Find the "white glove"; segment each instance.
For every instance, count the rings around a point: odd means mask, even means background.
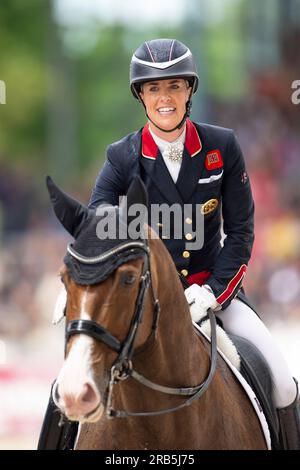
[[[204,317],[205,317],[209,308],[216,310],[220,310],[221,306],[217,301],[212,291],[209,286],[200,286],[196,284],[193,284],[185,290],[185,295],[188,303],[190,307],[190,311],[191,315],[193,321],[198,322]]]

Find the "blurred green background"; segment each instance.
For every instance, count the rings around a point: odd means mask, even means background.
[[[51,327],[51,314],[60,287],[57,274],[69,239],[53,217],[45,187],[45,175],[49,174],[69,193],[87,203],[96,177],[104,161],[106,145],[143,126],[145,118],[142,108],[128,90],[129,64],[133,51],[145,40],[160,37],[177,38],[188,45],[196,57],[200,76],[200,88],[193,102],[192,119],[235,129],[242,148],[251,179],[256,207],[256,242],[246,281],[247,292],[280,344],[296,376],[300,377],[298,359],[300,352],[300,189],[300,106],[292,103],[292,82],[300,79],[300,0],[175,0],[171,3],[138,1],[66,0],[0,0],[0,79],[6,86],[5,104],[0,105],[0,448],[35,448],[50,383],[57,373],[63,357],[63,327]]]

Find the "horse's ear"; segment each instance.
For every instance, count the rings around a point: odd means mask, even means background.
[[[148,199],[148,195],[147,190],[143,182],[139,176],[135,175],[133,178],[126,195],[126,199],[122,200],[120,207],[121,211],[124,210],[129,211],[127,219],[128,225],[134,218],[135,220],[136,215],[130,215],[130,207],[133,205],[140,205],[142,214],[144,214],[145,218],[144,222],[147,222],[146,213],[147,215]]]
[[[50,176],[46,176],[46,182],[47,186],[54,211],[58,219],[69,233],[75,238],[77,237],[89,213],[88,208],[69,196],[58,188],[51,178]]]
[[[133,204],[142,204],[147,207],[148,205],[148,197],[147,190],[143,182],[139,176],[135,175],[132,180],[127,192],[127,205],[128,207]]]

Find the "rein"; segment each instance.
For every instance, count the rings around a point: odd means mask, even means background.
[[[177,388],[169,387],[157,384],[149,380],[132,368],[132,357],[134,350],[134,342],[138,329],[143,317],[145,298],[148,288],[151,285],[154,308],[154,316],[152,328],[152,332],[156,332],[160,311],[160,306],[158,298],[156,298],[151,280],[150,259],[150,248],[143,242],[132,241],[119,246],[97,257],[90,258],[81,255],[75,251],[71,244],[67,248],[69,253],[80,262],[88,264],[93,264],[109,258],[115,254],[124,251],[128,252],[133,251],[140,250],[144,257],[143,271],[140,280],[140,284],[132,320],[125,341],[122,343],[105,328],[100,325],[96,322],[89,320],[74,320],[69,323],[66,330],[66,342],[72,336],[76,334],[85,334],[103,343],[118,353],[118,357],[111,367],[106,408],[106,413],[109,418],[117,417],[122,418],[132,416],[151,416],[160,415],[172,412],[191,405],[193,401],[201,397],[209,387],[215,373],[217,361],[216,328],[216,320],[212,310],[208,309],[208,314],[211,327],[211,360],[209,373],[205,381],[198,385],[193,387],[185,387]],[[114,410],[112,406],[113,388],[116,383],[130,377],[147,387],[153,390],[163,393],[173,395],[190,397],[181,404],[175,407],[154,411],[137,412],[122,410]]]

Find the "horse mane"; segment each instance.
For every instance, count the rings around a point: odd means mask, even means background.
[[[154,354],[153,360],[156,354],[165,355],[170,363],[171,369],[176,368],[176,362],[178,358],[176,356],[170,357],[169,344],[176,344],[178,353],[181,355],[181,359],[186,365],[187,378],[185,383],[188,383],[188,377],[195,376],[195,365],[201,356],[202,365],[206,374],[209,364],[209,351],[202,337],[197,334],[192,322],[188,304],[184,294],[184,290],[174,263],[172,258],[164,244],[153,229],[147,225],[147,231],[150,250],[150,261],[151,279],[153,287],[153,291],[158,298],[160,303],[161,309],[154,348],[152,342],[138,350],[135,359],[139,367],[144,368],[144,352],[149,362],[149,353]],[[152,296],[150,294],[145,307],[153,310]],[[202,377],[196,374],[195,384],[201,381]],[[164,353],[158,352],[157,347],[164,349]],[[189,344],[188,349],[185,345]]]
[[[151,270],[152,280],[154,283],[154,287],[160,295],[158,296],[163,298],[165,295],[165,290],[159,284],[158,280],[160,276],[164,276],[169,279],[172,294],[172,298],[174,301],[174,309],[180,311],[180,317],[183,313],[190,319],[190,314],[188,305],[184,295],[184,291],[174,262],[170,254],[162,241],[152,227],[147,225],[147,230],[150,250]]]

